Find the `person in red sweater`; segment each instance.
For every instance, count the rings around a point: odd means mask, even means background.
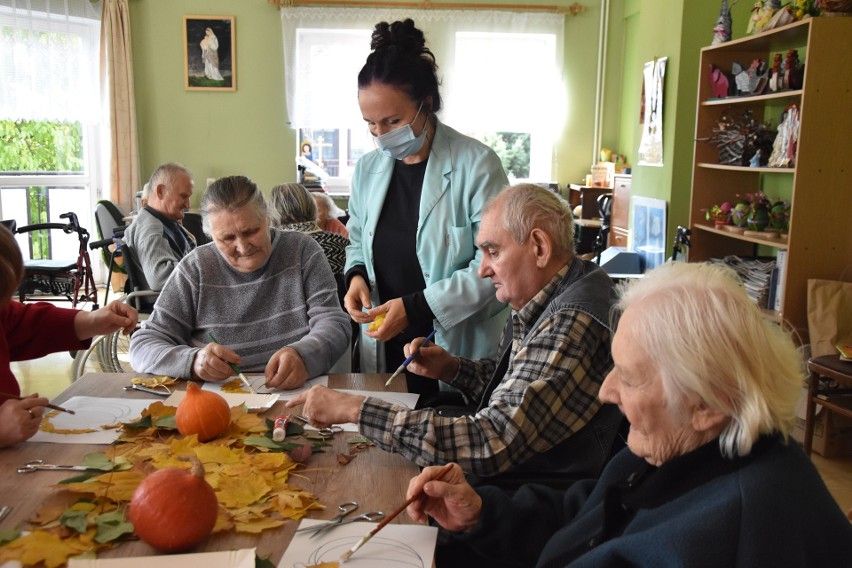
[[[123,329],[126,334],[132,331],[137,322],[137,313],[135,309],[117,300],[102,308],[91,312],[56,307],[47,303],[24,304],[11,300],[24,275],[22,255],[12,233],[0,225],[0,449],[31,438],[37,432],[48,399],[34,394],[20,400],[5,395],[20,396],[20,389],[9,362],[37,358],[53,352],[87,348],[92,337]]]

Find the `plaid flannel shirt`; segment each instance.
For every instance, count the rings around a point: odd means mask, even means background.
[[[597,397],[600,386],[612,366],[609,330],[587,314],[573,309],[559,310],[532,329],[567,271],[567,265],[520,311],[512,311],[513,338],[509,366],[501,382],[492,393],[487,405],[475,415],[459,417],[442,417],[432,408],[411,410],[368,397],[362,405],[359,417],[359,431],[387,451],[396,451],[421,466],[438,464],[455,461],[466,471],[481,476],[491,476],[506,471],[565,440],[591,420],[601,405]],[[492,360],[468,360],[462,358],[459,371],[451,384],[473,400],[479,401],[497,364]],[[521,344],[526,335],[530,335],[522,349]]]

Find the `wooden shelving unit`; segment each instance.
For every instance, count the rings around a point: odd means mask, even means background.
[[[693,230],[689,261],[701,261],[733,254],[741,256],[755,255],[758,245],[788,252],[780,313],[770,314],[796,329],[803,341],[807,341],[807,281],[812,278],[840,279],[845,269],[852,275],[852,181],[849,174],[852,122],[849,108],[852,103],[852,75],[849,71],[848,58],[852,52],[852,18],[819,17],[797,22],[771,31],[701,49],[690,216],[690,225]],[[707,140],[724,112],[751,110],[756,118],[770,121],[776,126],[784,106],[797,103],[800,110],[800,128],[795,168],[753,168],[718,164],[718,149]],[[725,201],[735,203],[738,195],[760,191],[769,180],[769,176],[792,176],[790,228],[786,240],[739,234],[715,227],[705,219],[705,209]],[[785,54],[788,49],[797,49],[806,70],[802,89],[768,93],[763,95],[714,99],[707,71],[711,64],[729,71],[734,61],[746,66],[757,57],[771,63],[775,53]]]

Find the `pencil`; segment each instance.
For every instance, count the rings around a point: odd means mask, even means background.
[[[48,403],[45,407],[59,411],[68,413],[74,415],[75,411],[50,403]],[[23,397],[16,395],[4,392],[0,392],[0,397],[5,397],[11,399],[18,400],[22,400],[29,397]]]
[[[386,382],[385,385],[386,387],[390,385],[391,381],[398,375],[405,370],[412,360],[416,357],[419,352],[420,348],[428,344],[428,342],[436,335],[436,330],[433,329],[429,335],[425,339],[416,350],[409,355],[403,362]]]
[[[408,507],[412,503],[423,494],[415,494],[406,500],[402,505],[389,515],[367,534],[358,541],[351,549],[347,551],[340,557],[339,562],[344,563],[361,547],[368,542],[371,538]],[[440,470],[433,480],[441,480],[445,474],[449,472],[452,467],[453,463],[448,463]]]
[[[229,363],[229,365],[234,372],[241,380],[245,387],[248,389],[251,394],[256,394],[254,389],[239,367],[233,363]],[[208,332],[209,338],[215,343],[219,343],[212,334],[213,333]]]

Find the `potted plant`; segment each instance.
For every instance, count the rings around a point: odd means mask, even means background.
[[[714,205],[706,211],[705,219],[714,221],[714,224],[718,226],[723,225],[727,225],[731,223],[731,217],[733,209],[729,202],[725,202],[720,205]]]
[[[749,203],[749,212],[746,221],[749,230],[756,231],[764,231],[769,224],[772,203],[768,197],[762,192],[757,192],[753,194],[746,194],[746,198]]]

